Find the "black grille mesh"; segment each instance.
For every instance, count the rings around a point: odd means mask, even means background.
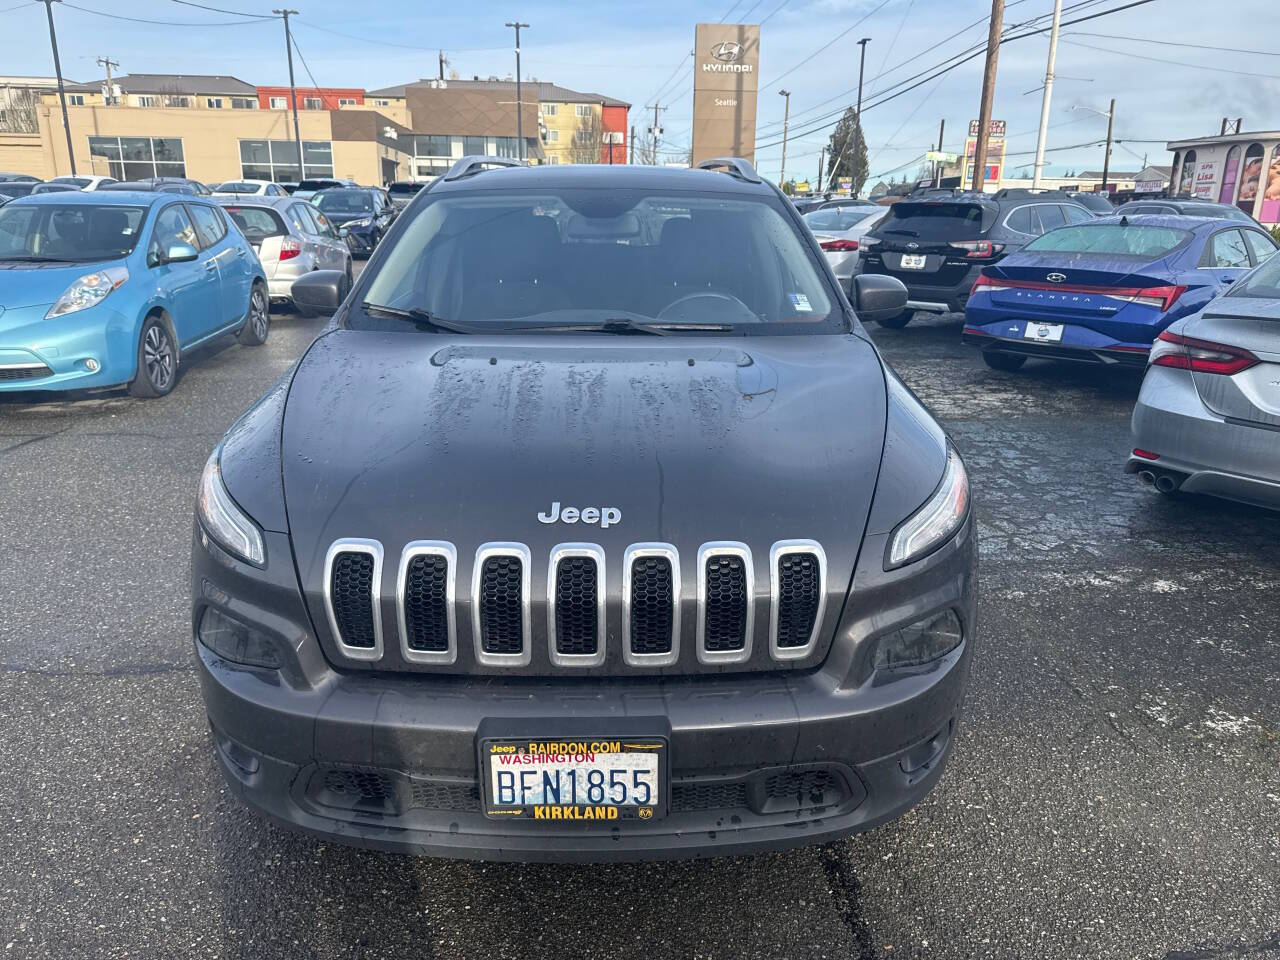
[[[596,654],[598,647],[598,584],[597,563],[595,558],[587,556],[560,557],[556,565],[555,606],[556,649],[560,654],[587,655]]]
[[[705,562],[706,595],[703,615],[705,619],[704,638],[705,649],[712,652],[742,650],[745,643],[745,629],[748,606],[745,566],[742,557],[727,555],[715,555],[707,558]]]
[[[777,643],[780,648],[801,647],[807,644],[812,634],[820,599],[819,559],[813,553],[788,553],[778,557],[776,574],[778,581]]]
[[[482,648],[486,653],[513,654],[522,652],[524,644],[522,614],[522,561],[518,556],[492,556],[483,562],[480,590],[480,619]]]
[[[630,644],[632,652],[640,654],[668,653],[672,649],[673,607],[673,580],[671,563],[668,557],[646,556],[633,559],[631,571]]]
[[[745,807],[747,803],[747,785],[743,780],[717,783],[672,783],[671,809],[678,812],[713,809],[728,809]]]
[[[335,557],[332,568],[330,587],[331,601],[341,640],[346,646],[361,648],[373,648],[375,644],[373,605],[373,580],[374,558],[366,552],[341,552]]]
[[[445,652],[448,648],[448,632],[447,587],[449,572],[447,558],[437,555],[417,555],[412,558],[406,570],[404,589],[404,611],[408,645],[411,650],[426,652]]]
[[[0,369],[0,381],[12,381],[44,378],[52,375],[52,370],[46,366],[37,366],[39,367],[20,368]]]
[[[799,797],[804,802],[820,802],[827,791],[838,788],[842,786],[833,774],[825,770],[812,770],[804,772],[782,773],[770,776],[766,779],[766,792],[769,798],[776,799]]]

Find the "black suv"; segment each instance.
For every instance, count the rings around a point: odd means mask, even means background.
[[[963,312],[971,288],[981,271],[1046,232],[1066,224],[1093,220],[1095,215],[1079,204],[1063,198],[1059,192],[1006,189],[991,195],[965,192],[937,199],[905,199],[891,206],[888,215],[860,241],[863,250],[857,273],[893,276],[908,286],[909,301],[904,313],[877,321],[880,325],[897,329],[907,325],[916,311],[940,313]]]
[[[297,363],[226,435],[204,470],[193,544],[193,627],[197,663],[217,757],[235,795],[283,823],[342,842],[415,853],[495,859],[606,860],[739,853],[830,840],[901,815],[937,783],[953,745],[976,631],[976,534],[964,465],[941,427],[880,358],[807,227],[781,193],[742,159],[707,160],[699,170],[604,164],[526,167],[511,159],[469,156],[431,183],[406,210],[347,297],[344,272],[311,271],[292,285],[295,303],[337,314]],[[853,284],[854,306],[866,317],[902,311],[907,293],[898,282],[868,275]]]

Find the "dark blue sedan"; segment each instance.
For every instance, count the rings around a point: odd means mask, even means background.
[[[980,347],[987,365],[1006,372],[1020,368],[1029,357],[1144,366],[1154,339],[1171,323],[1202,308],[1238,278],[1275,252],[1277,245],[1263,229],[1235,220],[1163,215],[1111,216],[1050,231],[981,273],[972,289],[966,307],[963,341]]]

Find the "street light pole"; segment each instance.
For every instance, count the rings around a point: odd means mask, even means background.
[[[52,11],[52,3],[56,0],[43,0],[46,8],[56,76],[64,129],[66,138],[71,176],[77,174],[68,115],[64,83],[60,65],[60,60]]]
[[[525,159],[525,147],[522,129],[522,104],[520,48],[520,30],[529,28],[529,24],[516,21],[504,23],[507,28],[514,28],[515,34],[517,117],[518,157],[522,163]]]
[[[1113,97],[1110,102],[1110,107],[1108,113],[1108,123],[1106,143],[1106,150],[1104,156],[1104,164],[1102,178],[1102,192],[1107,192],[1106,189],[1108,183],[1109,163],[1112,150],[1112,144],[1113,126],[1115,106],[1115,100]]]
[[[782,141],[782,150],[780,179],[780,186],[785,184],[785,173],[786,151],[789,120],[789,98],[791,94],[789,90],[779,90],[778,93],[785,98],[784,119],[784,125]]]
[[[1045,148],[1052,93],[1061,12],[1062,0],[1055,0],[1053,12],[1048,56],[1043,93],[1035,161],[1033,169],[1033,188],[1039,188],[1041,184],[1042,169],[1044,165]]]
[[[863,38],[858,41],[860,48],[860,55],[859,78],[853,142],[853,150],[850,160],[850,172],[851,176],[850,197],[856,197],[858,191],[856,181],[856,165],[861,137],[860,120],[864,69],[865,65],[865,46],[872,38]]]
[[[283,18],[284,25],[291,100],[295,141],[299,163],[299,182],[305,179],[305,171],[299,123],[294,71],[292,59],[292,44],[289,23],[289,16],[298,14],[298,10],[287,9],[273,9],[272,13]]]

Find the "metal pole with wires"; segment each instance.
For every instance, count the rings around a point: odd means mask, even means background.
[[[786,151],[789,119],[789,100],[791,92],[787,90],[779,90],[778,93],[785,98],[784,117],[782,146],[781,167],[779,181],[780,185],[784,185],[786,181],[785,176]]]
[[[520,30],[529,28],[529,24],[516,21],[504,23],[507,28],[514,28],[515,32],[516,77],[518,158],[523,163],[525,159],[525,147],[522,130],[522,110]]]
[[[46,7],[47,16],[62,116],[63,123],[67,146],[70,172],[73,177],[77,173],[69,121],[63,76],[61,71],[59,54],[52,10],[52,3],[56,0],[42,0]]]
[[[871,37],[859,39],[860,54],[859,78],[850,164],[850,197],[857,197],[858,187],[856,180],[856,167],[861,139],[860,119],[862,102],[863,79],[865,63],[865,48]]]
[[[273,9],[272,13],[283,18],[284,24],[289,80],[294,132],[299,164],[299,182],[305,179],[305,171],[299,123],[295,80],[292,56],[292,42],[289,24],[289,16],[299,14],[296,9]]]
[[[1050,112],[1059,28],[1061,16],[1062,0],[1055,0],[1054,5],[1047,63],[1034,167],[1032,188],[1041,187],[1042,170],[1045,162],[1045,151],[1047,131]]]

